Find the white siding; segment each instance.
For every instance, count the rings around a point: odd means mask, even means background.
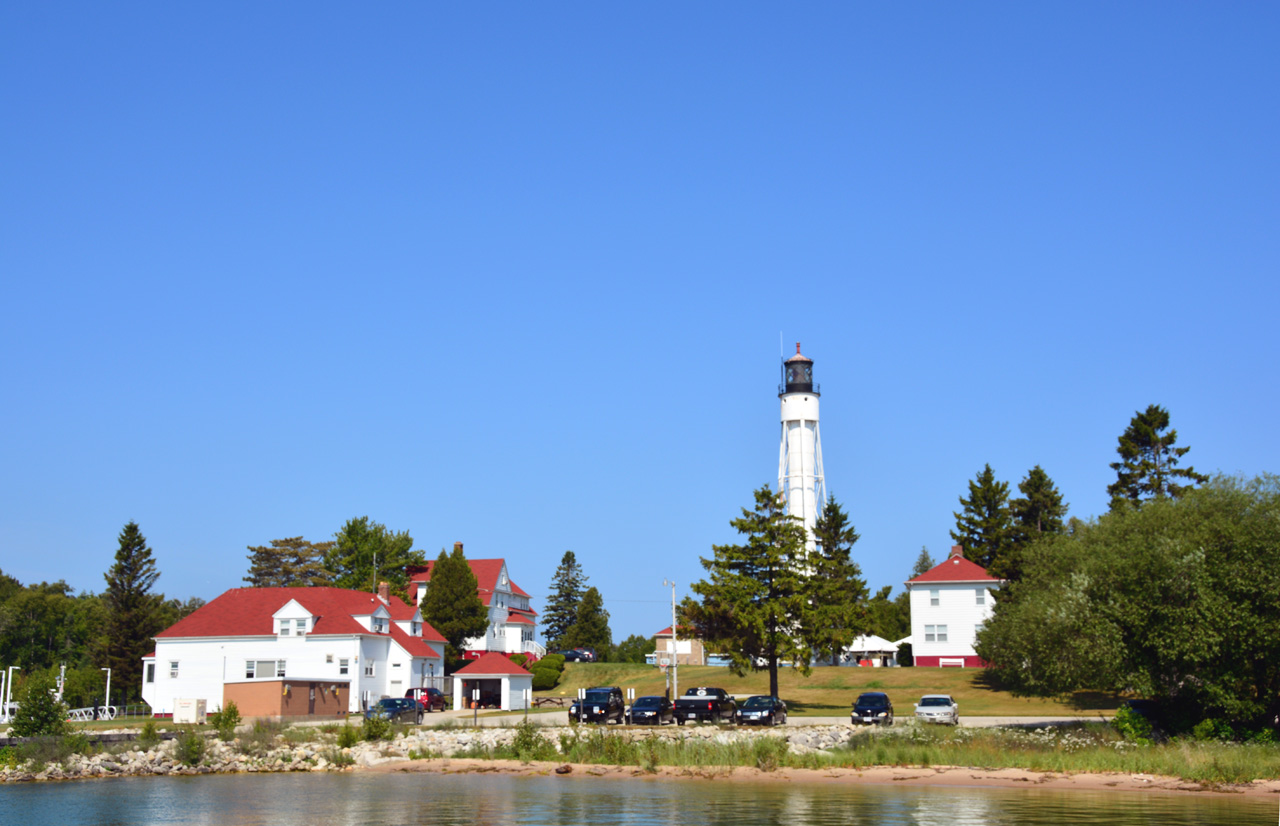
[[[927,583],[913,583],[910,587],[910,607],[913,656],[938,656],[947,657],[974,656],[975,628],[990,618],[994,602],[994,583]],[[944,643],[927,641],[926,626],[946,625],[948,640]],[[939,605],[931,606],[931,591],[937,591]],[[984,594],[984,605],[977,605],[976,597],[979,590]]]

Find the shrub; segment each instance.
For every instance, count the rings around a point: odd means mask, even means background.
[[[1148,719],[1128,706],[1122,706],[1117,711],[1112,721],[1112,725],[1115,729],[1124,739],[1143,745],[1152,745],[1152,726]]]
[[[0,748],[0,769],[16,769],[24,762],[19,755],[19,751],[12,747],[6,746]]]
[[[560,654],[551,654],[542,658],[535,664],[535,668],[539,666],[549,666],[555,668],[558,672],[562,672],[565,664],[564,656]]]
[[[385,739],[389,739],[392,735],[392,724],[388,719],[377,717],[368,717],[363,721],[361,735],[365,741],[375,741]]]
[[[251,731],[240,737],[237,746],[240,752],[247,754],[262,755],[274,748],[277,735],[281,734],[283,730],[282,724],[271,721],[261,720],[256,720]]]
[[[322,751],[322,756],[330,763],[339,766],[349,766],[355,764],[355,758],[349,754],[344,752],[339,748],[333,748]],[[354,732],[353,728],[349,729]]]
[[[194,766],[199,764],[204,756],[206,745],[204,737],[197,731],[193,729],[185,729],[175,741],[175,756],[178,761],[188,766]]]
[[[1191,733],[1196,740],[1210,740],[1229,741],[1235,739],[1236,734],[1232,726],[1226,721],[1214,718],[1209,718],[1201,721],[1192,728]]]
[[[241,718],[238,708],[234,701],[228,701],[222,709],[208,715],[209,722],[218,732],[219,740],[228,741],[234,739],[236,726],[240,724]]]
[[[503,757],[510,757],[526,763],[536,760],[549,760],[555,758],[555,746],[539,733],[539,727],[532,723],[525,721],[516,725],[516,733],[510,745],[499,749],[499,755]]]
[[[143,749],[149,749],[155,746],[160,740],[158,729],[154,719],[148,719],[143,724],[137,738],[137,742]]]
[[[67,707],[54,697],[54,681],[50,674],[35,675],[25,683],[19,694],[19,705],[15,713],[9,731],[10,736],[23,737],[59,736],[67,731]]]
[[[543,691],[551,689],[557,684],[560,678],[560,672],[550,668],[544,668],[537,667],[533,670],[532,689],[536,691]]]
[[[359,731],[354,727],[348,724],[345,724],[339,729],[336,742],[339,748],[350,748],[356,745],[359,740]]]
[[[524,654],[515,654],[510,657],[511,662],[521,667],[525,667],[528,661],[528,656]]]

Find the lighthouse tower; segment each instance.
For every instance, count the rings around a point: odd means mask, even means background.
[[[806,548],[811,551],[815,548],[813,531],[818,513],[826,499],[819,430],[819,385],[813,381],[813,361],[800,353],[800,342],[796,343],[796,354],[782,363],[782,383],[779,388],[781,404],[781,434],[778,489],[785,498],[787,513],[803,520],[807,534]]]

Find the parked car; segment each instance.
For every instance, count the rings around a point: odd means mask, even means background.
[[[625,722],[625,706],[621,689],[617,687],[594,687],[586,689],[584,701],[575,699],[570,707],[569,716],[570,723],[591,722],[606,724],[611,720],[619,724]]]
[[[412,698],[399,697],[401,698],[383,698],[366,710],[365,717],[387,719],[393,722],[421,722],[421,710],[417,701]]]
[[[565,662],[596,662],[597,658],[595,650],[590,647],[579,647],[577,648],[564,650],[557,652],[565,658]]]
[[[785,723],[787,719],[787,705],[777,697],[766,695],[756,695],[748,698],[737,710],[737,723],[742,724],[748,724],[776,726],[780,723]]]
[[[674,709],[677,723],[683,725],[686,721],[711,722],[735,722],[737,707],[734,698],[723,689],[710,687],[695,687],[687,690],[685,695],[675,700]]]
[[[411,698],[416,699],[424,712],[443,711],[449,707],[448,697],[439,688],[419,688],[409,690],[405,696]]]
[[[675,722],[672,703],[664,695],[641,696],[633,702],[627,714],[627,722],[636,725],[662,725]]]
[[[852,725],[869,724],[892,725],[894,717],[893,705],[887,695],[882,692],[865,692],[860,694],[853,706],[851,717]]]
[[[934,722],[955,725],[959,725],[958,705],[950,695],[938,694],[923,695],[920,701],[915,707],[915,714],[916,718],[926,722]]]

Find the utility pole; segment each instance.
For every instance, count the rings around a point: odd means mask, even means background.
[[[672,590],[672,661],[670,667],[672,675],[672,702],[679,696],[678,687],[678,660],[676,606],[676,594],[675,590],[676,584],[674,581],[670,581],[664,578],[663,586],[670,586]]]

